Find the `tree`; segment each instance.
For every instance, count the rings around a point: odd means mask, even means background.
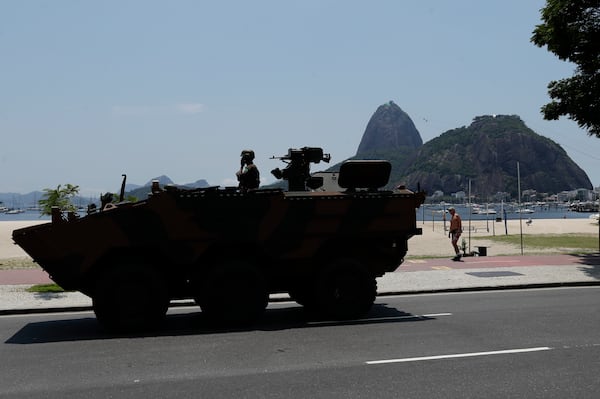
[[[553,101],[540,108],[545,120],[556,120],[563,116],[567,116],[578,124],[582,128],[588,130],[588,135],[600,136],[600,0],[547,0],[545,7],[540,10],[543,23],[535,27],[531,41],[539,47],[547,46],[548,51],[554,53],[561,60],[573,62],[576,68],[572,77],[550,82],[548,86],[548,93]]]
[[[42,215],[51,215],[52,211],[52,207],[57,207],[62,211],[76,211],[76,206],[72,204],[71,200],[79,191],[79,186],[68,184],[64,188],[58,185],[56,189],[50,189],[48,188],[44,189],[44,197],[38,201],[41,211],[40,211]]]

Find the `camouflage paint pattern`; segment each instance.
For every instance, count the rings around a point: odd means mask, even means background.
[[[188,297],[187,283],[204,269],[218,263],[221,258],[249,258],[262,269],[268,279],[271,292],[286,290],[294,279],[306,277],[335,258],[350,257],[358,259],[376,276],[395,270],[402,262],[407,250],[407,239],[422,232],[416,226],[416,210],[425,200],[425,193],[388,191],[328,192],[285,192],[279,189],[261,189],[244,193],[232,188],[182,189],[168,187],[139,202],[123,203],[79,218],[56,215],[50,223],[15,230],[12,237],[62,288],[79,290],[89,295],[95,276],[117,258],[138,257],[158,268],[169,282],[171,297]]]

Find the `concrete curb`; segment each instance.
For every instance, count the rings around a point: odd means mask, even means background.
[[[521,258],[517,260],[509,258],[482,260],[461,264],[460,268],[450,268],[452,264],[447,261],[436,261],[425,264],[421,262],[415,262],[395,272],[388,273],[377,279],[379,297],[395,295],[410,295],[478,291],[591,286],[600,286],[600,258],[586,259],[586,263],[575,257],[558,257]],[[88,311],[92,310],[92,299],[79,292],[43,293],[32,293],[25,291],[33,285],[29,279],[27,284],[13,285],[0,285],[0,315],[72,312]],[[197,306],[192,299],[171,301],[171,307]],[[270,303],[283,302],[292,300],[287,294],[271,294]]]
[[[491,286],[456,288],[452,288],[431,290],[409,291],[393,292],[393,291],[381,293],[378,294],[378,297],[393,296],[401,296],[425,294],[464,292],[493,291],[500,291],[520,289],[531,289],[571,287],[600,286],[600,281],[593,282],[587,281],[582,281],[580,282],[554,283],[540,283],[532,284]]]
[[[519,289],[531,289],[573,287],[600,286],[600,281],[578,281],[572,282],[558,283],[560,282],[546,283],[522,284],[491,286],[472,287],[454,288],[449,288],[425,290],[403,291],[387,291],[378,293],[377,297],[396,296],[402,296],[426,294],[471,292],[484,291],[499,291]],[[93,311],[92,306],[64,306],[62,307],[32,308],[10,309],[0,309],[0,316],[38,314],[46,314]],[[193,300],[183,300],[171,302],[170,308],[185,307],[193,307],[197,306]],[[289,296],[282,294],[270,298],[269,303],[280,303],[293,301]]]

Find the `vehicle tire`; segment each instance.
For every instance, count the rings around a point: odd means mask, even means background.
[[[196,283],[196,301],[209,321],[214,323],[232,326],[241,326],[251,324],[261,317],[268,304],[268,293],[266,281],[261,270],[249,262],[242,260],[227,260],[213,266],[208,273],[203,276],[202,281]]]
[[[160,273],[151,265],[132,262],[121,262],[112,266],[100,273],[92,295],[93,309],[100,324],[109,331],[124,332],[131,332],[155,329],[164,321],[169,304],[168,289]]]
[[[311,309],[315,307],[316,303],[316,297],[315,293],[314,280],[302,279],[298,281],[290,288],[288,293],[291,299],[300,305]]]
[[[342,258],[334,261],[319,275],[316,285],[317,304],[320,312],[325,316],[340,320],[358,318],[364,316],[370,309],[376,298],[377,284],[374,276],[356,260],[348,258]]]
[[[305,287],[295,287],[291,289],[290,289],[288,293],[291,299],[300,305],[305,305],[310,302],[310,291]]]

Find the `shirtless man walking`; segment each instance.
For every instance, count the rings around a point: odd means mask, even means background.
[[[451,242],[455,252],[455,257],[451,259],[458,262],[461,257],[460,250],[458,246],[458,241],[461,235],[462,231],[462,221],[460,215],[456,211],[454,207],[450,207],[448,210],[451,216],[450,222],[450,226],[449,235],[451,239]]]

